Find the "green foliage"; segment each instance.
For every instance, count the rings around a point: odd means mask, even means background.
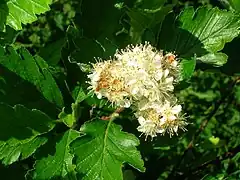
[[[49,63],[47,64],[54,66],[58,64],[61,58],[61,51],[63,47],[65,44],[66,39],[64,38],[60,39],[59,40],[48,45],[47,46],[40,49],[39,55]]]
[[[135,147],[140,144],[136,137],[132,135],[127,133],[121,132],[121,128],[110,121],[104,121],[96,120],[91,122],[86,123],[81,127],[80,131],[87,134],[81,138],[73,143],[73,148],[75,153],[77,157],[77,168],[79,172],[83,174],[83,179],[89,180],[97,178],[104,179],[114,180],[115,179],[123,179],[122,175],[121,168],[123,162],[126,162],[133,166],[141,171],[144,171],[143,162],[140,154]]]
[[[237,11],[240,11],[240,2],[237,0],[229,0],[229,2],[228,2],[232,7],[234,9]]]
[[[33,57],[31,55],[26,49],[22,48],[19,51],[19,55],[12,47],[8,47],[6,48],[0,47],[0,64],[4,66],[18,75],[23,79],[28,81],[36,86],[38,90],[42,93],[45,98],[51,102],[56,104],[57,106],[62,107],[63,105],[63,99],[60,91],[50,71],[49,72],[49,67],[47,63],[41,58],[39,56]]]
[[[30,1],[22,0],[8,0],[7,3],[8,10],[7,8],[6,10],[8,15],[7,17],[6,24],[10,26],[16,30],[21,30],[22,28],[22,24],[32,23],[32,22],[37,20],[37,18],[36,14],[40,14],[45,12],[49,10],[50,9],[49,6],[52,0],[34,0]]]
[[[8,9],[7,5],[5,1],[1,1],[0,4],[0,31],[3,31],[5,26],[6,20],[8,13]]]
[[[166,0],[162,0],[158,1],[152,0],[154,1],[140,1],[136,4],[136,8],[130,9],[129,8],[128,15],[130,18],[130,23],[131,27],[129,35],[131,36],[133,44],[134,43],[141,43],[142,41],[141,37],[146,30],[154,27],[158,24],[162,22],[167,14],[171,11],[174,6],[174,4],[172,4],[164,6],[166,2]]]
[[[190,79],[193,74],[195,69],[196,63],[196,59],[194,58],[190,59],[192,60],[187,60],[183,59],[181,62],[180,67],[181,65],[181,78],[185,80]]]
[[[67,130],[61,139],[57,144],[56,147],[56,151],[54,155],[53,156],[49,156],[40,160],[36,162],[35,166],[35,170],[34,179],[50,179],[54,177],[62,178],[67,179],[74,179],[75,174],[74,170],[75,168],[73,164],[72,165],[73,154],[70,153],[70,149],[69,146],[72,141],[79,137],[79,132],[74,130]]]
[[[47,115],[37,110],[30,110],[21,105],[17,105],[13,108],[5,104],[0,104],[1,122],[0,145],[0,158],[4,164],[11,164],[19,159],[26,159],[35,152],[37,148],[46,143],[47,139],[39,136],[50,131],[54,126],[54,121],[50,119]]]
[[[83,1],[75,0],[30,0],[1,0],[0,5],[0,164],[0,179],[70,179],[76,180],[81,179],[90,180],[94,179],[109,180],[164,179],[240,179],[240,79],[239,56],[238,52],[240,44],[239,34],[240,28],[239,1],[235,0],[212,1],[208,0],[189,1],[179,0],[123,0],[119,1],[109,0],[96,1],[92,0]],[[105,60],[113,56],[117,49],[123,48],[130,44],[142,43],[147,40],[156,48],[164,53],[171,52],[175,54],[180,66],[181,81],[173,91],[182,105],[188,124],[186,132],[180,132],[177,137],[159,136],[151,140],[145,140],[137,130],[138,122],[134,116],[134,111],[130,109],[117,109],[105,99],[98,99],[88,88],[89,74],[96,57]]]
[[[227,55],[218,52],[224,48],[225,43],[232,41],[239,33],[239,27],[240,23],[239,19],[239,15],[224,10],[220,10],[217,8],[200,7],[195,12],[193,7],[187,7],[179,16],[177,21],[171,20],[172,16],[166,19],[160,38],[160,47],[165,48],[168,50],[175,51],[183,57],[188,58],[197,55],[197,60],[201,60],[206,63],[212,64],[216,66],[220,66],[226,63],[227,59]],[[173,23],[175,21],[174,27],[169,23]],[[169,31],[173,31],[170,34]]]

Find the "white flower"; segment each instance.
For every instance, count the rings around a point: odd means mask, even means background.
[[[167,100],[160,110],[161,116],[161,117],[159,125],[160,126],[164,129],[166,129],[166,132],[170,134],[170,137],[175,134],[177,134],[179,128],[185,131],[185,126],[189,123],[185,122],[184,117],[180,114],[182,110],[182,106],[180,105],[174,105],[174,106],[170,104]]]
[[[120,74],[122,68],[121,64],[116,61],[112,61],[108,60],[109,61],[105,61],[97,63],[93,65],[93,73],[87,76],[91,79],[90,80],[89,84],[91,85],[90,87],[95,93],[100,100],[103,97],[107,97],[109,101],[117,105],[117,106],[126,107],[130,107],[131,103],[129,97],[130,96],[127,87],[126,83],[123,78],[121,72]]]
[[[148,138],[146,137],[151,136],[152,138],[157,136],[157,126],[154,122],[150,120],[146,120],[142,117],[140,116],[138,119],[138,121],[140,125],[140,127],[139,125],[137,129],[140,133],[141,131],[144,135],[145,133],[145,137]]]
[[[162,134],[169,133],[170,135],[177,134],[178,128],[185,130],[184,126],[188,125],[187,124],[181,114],[181,105],[175,105],[176,99],[173,93],[174,86],[179,80],[179,63],[174,54],[170,53],[164,55],[162,51],[159,51],[148,43],[135,45],[130,45],[123,49],[116,52],[113,60],[104,61],[93,64],[93,68],[92,72],[88,77],[90,80],[90,88],[96,94],[98,98],[107,98],[111,103],[121,107],[130,107],[135,108],[136,112],[135,115],[138,119],[140,126],[136,129],[147,136],[155,137],[158,134]]]
[[[169,101],[165,101],[163,105],[161,102],[147,102],[147,100],[141,100],[143,101],[138,103],[138,109],[135,115],[137,117],[140,124],[138,130],[143,133],[147,136],[155,137],[156,134],[160,134],[165,135],[163,134],[167,133],[171,136],[170,137],[174,135],[174,134],[178,134],[178,129],[186,130],[185,127],[188,123],[187,122],[186,123],[184,118],[181,114],[182,109],[181,105],[176,105],[172,106]]]

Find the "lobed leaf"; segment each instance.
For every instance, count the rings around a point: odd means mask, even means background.
[[[240,16],[237,14],[216,8],[202,7],[198,8],[195,12],[193,7],[188,7],[180,14],[177,20],[174,20],[170,14],[168,17],[161,27],[162,27],[162,31],[159,40],[159,46],[169,51],[174,51],[180,56],[188,59],[196,55],[199,60],[203,60],[204,63],[209,63],[218,66],[220,66],[227,62],[226,61],[227,56],[222,53],[217,55],[218,51],[221,51],[226,43],[231,41],[239,35],[240,21]],[[204,55],[208,56],[202,57]]]
[[[121,127],[115,124],[111,121],[105,121],[97,120],[95,121],[87,122],[81,127],[80,131],[86,134],[86,135],[75,141],[72,145],[73,150],[76,156],[77,170],[80,174],[83,174],[83,180],[103,179],[114,180],[120,180],[124,178],[121,171],[122,163],[126,162],[140,171],[145,171],[144,164],[140,154],[137,150],[135,146],[139,145],[139,141],[134,135],[126,133],[121,131]]]
[[[52,0],[10,0],[7,2],[8,10],[8,14],[6,22],[6,24],[10,26],[16,30],[21,30],[22,28],[22,24],[32,23],[32,22],[37,20],[37,16],[36,15],[46,12],[46,11],[50,10],[49,5],[51,4]]]
[[[221,10],[217,8],[202,7],[194,11],[193,7],[185,9],[179,16],[179,20],[181,24],[180,27],[185,30],[186,30],[199,39],[205,49],[210,52],[216,52],[222,50],[225,44],[226,43],[231,41],[238,36],[240,32],[239,27],[240,29],[240,24],[239,15],[229,12],[225,10]],[[196,47],[197,42],[192,39],[191,40],[192,36],[189,36],[186,43],[191,47],[190,52]]]

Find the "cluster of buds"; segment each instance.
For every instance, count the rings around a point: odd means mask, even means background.
[[[177,99],[174,95],[174,85],[180,80],[180,67],[175,55],[171,53],[164,54],[153,47],[148,43],[137,45],[136,46],[130,45],[124,49],[117,51],[112,60],[101,61],[93,64],[92,74],[88,75],[90,79],[89,84],[91,85],[89,88],[94,91],[98,98],[106,97],[111,103],[119,107],[132,108],[136,111],[135,115],[140,125],[137,129],[147,137],[148,136],[154,137],[158,134],[164,135],[164,134],[169,132],[170,136],[177,134],[179,128],[185,130],[187,123],[181,113],[182,109],[181,105],[177,104]]]

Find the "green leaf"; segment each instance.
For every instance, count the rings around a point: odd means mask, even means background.
[[[121,127],[115,124],[111,121],[106,121],[97,120],[85,123],[81,128],[81,132],[85,133],[86,135],[75,141],[72,145],[75,154],[77,158],[76,160],[77,166],[77,171],[84,175],[83,180],[101,179],[116,180],[120,180],[124,178],[121,171],[122,163],[126,162],[140,171],[144,171],[146,169],[143,167],[144,163],[139,152],[137,150],[135,146],[139,146],[139,141],[134,135],[126,133],[121,131]]]
[[[48,64],[53,66],[57,65],[61,58],[61,51],[66,42],[66,39],[64,38],[62,38],[58,40],[57,41],[50,44],[40,49],[39,55],[48,62]]]
[[[66,114],[64,110],[66,109],[64,108],[63,107],[62,111],[58,116],[58,117],[63,123],[69,127],[72,127],[76,121],[76,120],[73,115],[74,114]]]
[[[63,98],[61,93],[55,81],[50,72],[49,68],[47,64],[43,59],[38,56],[32,57],[30,53],[25,49],[20,49],[18,54],[16,50],[15,50],[11,47],[6,48],[0,47],[0,64],[2,65],[11,71],[15,73],[23,79],[35,85],[37,88],[43,95],[47,100],[53,103],[54,103],[59,107],[63,107]]]
[[[77,12],[80,14],[79,18],[80,19],[74,23],[78,23],[77,25],[83,29],[84,33],[85,36],[91,38],[96,38],[100,36],[107,37],[111,36],[118,30],[121,25],[119,21],[122,17],[123,13],[116,8],[115,5],[118,2],[114,0],[103,0],[99,1],[93,0],[89,0],[85,1],[81,1],[81,9],[79,8],[80,12]]]
[[[238,104],[240,104],[240,85],[239,85],[235,87],[235,97]]]
[[[70,146],[69,148],[70,143],[74,141],[78,136],[79,138],[79,132],[71,129],[64,134],[61,140],[57,143],[56,147],[56,151],[54,155],[52,156],[50,155],[47,157],[37,161],[35,165],[34,179],[50,179],[54,177],[56,178],[63,179],[73,179],[68,177],[73,175],[73,178],[75,173],[74,171],[75,167],[72,163],[72,158],[73,160],[74,155],[70,153]]]
[[[66,114],[64,111],[65,108],[63,108],[62,112],[58,115],[60,116],[58,116],[61,121],[69,127],[71,128],[76,123],[80,116],[81,110],[81,108],[79,104],[77,103],[72,103],[71,108],[72,106],[72,114]]]
[[[181,78],[182,80],[186,80],[190,78],[191,78],[191,77],[193,74],[195,69],[196,63],[196,59],[194,58],[190,59],[192,60],[187,60],[185,59],[181,60],[180,65],[181,69],[180,67],[181,71]]]
[[[131,24],[130,34],[132,41],[132,43],[141,43],[142,41],[142,36],[146,30],[150,28],[154,28],[157,24],[163,21],[165,17],[172,9],[174,5],[173,4],[164,6],[164,4],[166,0],[161,0],[159,1],[150,1],[152,2],[147,1],[143,1],[139,2],[142,4],[138,4],[138,8],[133,9],[129,9],[127,13],[130,18],[130,26]]]
[[[22,28],[22,23],[24,24],[31,23],[37,20],[37,16],[36,15],[43,13],[49,10],[50,9],[49,6],[51,4],[52,0],[30,0],[32,1],[24,0],[9,0],[7,3],[7,4],[9,11],[7,18],[6,24],[12,27],[16,30],[21,30]]]
[[[31,140],[24,142],[26,141],[11,140],[4,142],[6,141],[0,141],[0,149],[1,153],[0,155],[0,159],[2,159],[3,164],[7,165],[11,164],[19,159],[21,159],[22,160],[27,158],[33,154],[39,147],[43,145],[47,142],[47,138],[37,136]]]
[[[76,86],[73,91],[72,95],[74,100],[75,100],[75,103],[72,103],[71,108],[72,106],[72,113],[70,114],[65,113],[64,110],[65,109],[64,107],[62,111],[58,116],[61,121],[66,125],[69,127],[74,127],[72,126],[76,123],[80,116],[82,112],[82,106],[81,108],[80,103],[86,99],[90,96],[91,96],[91,93],[87,94],[86,94],[81,86]]]
[[[153,0],[149,1],[147,0],[143,0],[141,1],[136,1],[135,7],[136,5],[138,8],[150,10],[158,10],[156,9],[163,7],[167,0]]]
[[[76,51],[71,54],[71,61],[80,63],[78,62],[84,63],[95,62],[95,58],[109,58],[109,56],[113,56],[116,51],[117,48],[115,44],[106,38],[99,38],[99,40],[91,39],[80,37],[73,39],[74,45],[76,49]]]
[[[72,95],[76,103],[80,103],[90,96],[92,94],[88,93],[90,94],[86,94],[81,86],[76,86],[73,91]]]
[[[228,57],[225,53],[217,52],[215,53],[209,53],[200,57],[197,58],[197,60],[199,60],[205,63],[210,64],[211,64],[216,67],[219,67],[223,65],[227,62]]]
[[[213,136],[209,138],[209,140],[212,144],[216,145],[220,142],[220,138],[219,137],[215,137]]]
[[[0,101],[12,106],[19,104],[23,105],[29,109],[37,109],[47,114],[51,117],[56,118],[56,112],[59,108],[54,104],[46,100],[42,94],[37,89],[34,85],[25,80],[24,80],[19,76],[0,65],[1,72],[1,76],[5,79],[4,80],[0,80]]]
[[[37,148],[46,143],[47,139],[43,137],[39,137],[39,135],[44,134],[50,131],[54,127],[54,123],[52,119],[51,119],[45,114],[40,111],[36,110],[30,110],[21,105],[17,105],[13,107],[0,103],[0,120],[1,118],[0,125],[0,158],[4,164],[10,164],[16,161],[20,158],[21,159],[25,159],[34,153]]]
[[[229,0],[229,2],[232,8],[235,10],[240,12],[240,1],[238,0]]]
[[[0,32],[0,44],[4,46],[6,45],[10,45],[14,43],[19,33],[19,32],[16,31],[12,28],[8,26],[6,26],[5,31],[5,32]],[[1,31],[1,28],[0,30]]]
[[[239,31],[240,25],[239,15],[223,10],[216,8],[210,9],[212,8],[203,7],[199,8],[195,13],[193,7],[191,7],[186,9],[180,14],[179,21],[182,23],[181,28],[186,30],[199,39],[204,46],[204,48],[210,52],[216,52],[222,50],[226,42],[230,42],[239,35]],[[192,43],[192,51],[195,46],[194,42],[191,42],[191,36],[188,40],[189,43]]]
[[[4,0],[0,2],[0,31],[3,31],[5,29],[5,25],[8,13],[8,8],[6,3]]]
[[[160,48],[170,51],[175,51],[180,56],[188,59],[196,55],[200,61],[200,59],[204,59],[206,64],[207,63],[213,64],[218,66],[223,64],[225,61],[226,55],[220,54],[215,54],[222,49],[227,42],[231,42],[233,39],[239,35],[240,21],[240,16],[234,13],[223,10],[217,8],[201,7],[194,11],[194,7],[188,7],[180,14],[177,20],[173,19],[173,15],[172,14],[168,16],[162,26],[162,31],[159,38],[160,42],[159,43]],[[204,57],[200,58],[198,57],[211,53],[212,54],[207,56],[212,58],[208,60]]]

